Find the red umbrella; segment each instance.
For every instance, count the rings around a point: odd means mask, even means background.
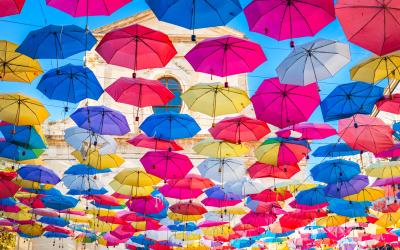
[[[204,206],[198,203],[195,203],[190,202],[186,203],[178,203],[171,206],[168,208],[173,212],[178,214],[187,215],[200,215],[204,214],[208,212],[204,207]]]
[[[400,2],[396,0],[395,1],[381,0],[366,0],[362,1],[346,0],[339,0],[336,4],[336,13],[343,29],[349,41],[374,53],[380,55],[384,55],[400,49],[400,33],[397,32],[400,28]]]
[[[161,32],[137,24],[114,30],[106,34],[100,42],[96,49],[96,50],[104,59],[107,63],[136,70],[163,67],[175,56],[177,52],[168,36]]]
[[[112,196],[108,195],[92,195],[90,196],[86,196],[85,198],[89,200],[93,200],[95,203],[106,206],[119,206],[121,205],[120,201],[116,198]]]
[[[175,142],[176,141],[170,140],[165,140],[152,137],[149,137],[144,134],[140,134],[127,141],[129,142],[128,143],[134,146],[139,147],[152,149],[156,150],[160,150],[167,151],[165,150],[178,151],[182,150],[184,149]]]
[[[233,227],[234,232],[237,233],[243,237],[248,237],[257,236],[266,231],[265,230],[265,229],[261,227],[256,227],[250,224],[238,224]]]
[[[1,1],[0,2],[0,17],[3,17],[18,14],[20,13],[24,5],[25,1],[26,0],[3,0]]]
[[[94,0],[46,0],[46,4],[53,7],[58,9],[74,17],[87,16],[95,16],[106,15],[108,16],[126,4],[133,0],[100,0],[102,1]]]
[[[122,225],[127,224],[127,222],[123,219],[119,217],[115,216],[97,216],[97,218],[100,222],[101,221],[108,223]]]
[[[304,122],[305,123],[296,124],[280,130],[276,132],[277,136],[286,138],[290,137],[291,133],[291,131],[295,131],[296,132],[301,133],[301,135],[300,139],[312,140],[323,139],[337,134],[336,130],[331,125],[327,124],[318,124],[314,123]]]
[[[227,35],[220,37],[207,39],[199,43],[184,56],[196,71],[224,77],[237,74],[251,72],[257,68],[261,64],[267,60],[260,45],[254,42],[248,40]],[[226,81],[225,85],[228,85]]]
[[[169,179],[168,184],[176,188],[182,188],[191,189],[193,190],[198,189],[200,190],[214,186],[214,184],[211,180],[207,179],[195,174],[189,174],[184,177],[185,178],[177,179]]]
[[[257,162],[250,166],[247,170],[251,178],[261,178],[270,177],[284,179],[289,179],[301,170],[297,164],[289,165],[283,165],[275,166],[259,162]]]
[[[237,143],[253,141],[257,141],[262,138],[270,132],[270,130],[266,123],[262,121],[241,115],[236,117],[229,117],[225,118],[219,122],[213,127],[208,130],[215,139],[223,140],[228,141],[233,143]]]
[[[139,107],[155,106],[159,106],[163,105],[167,103],[174,98],[174,94],[159,81],[157,80],[151,80],[140,78],[135,78],[121,77],[116,81],[105,89],[105,90],[115,101],[126,104],[132,105],[138,107],[136,116],[136,120],[138,120]]]
[[[394,132],[391,127],[386,124],[378,118],[365,115],[358,114],[350,118],[339,120],[339,135],[351,148],[359,150],[368,151],[377,154],[384,151],[389,149],[394,145],[394,141],[392,135]]]
[[[395,114],[400,114],[400,94],[391,94],[393,95],[388,95],[384,96],[384,98],[380,100],[376,103],[376,106],[378,110],[387,112]]]
[[[250,212],[241,218],[241,222],[245,224],[249,224],[254,226],[257,227],[263,226],[267,226],[275,222],[275,221],[277,217],[275,214],[269,213],[260,213]]]
[[[289,191],[285,190],[286,191],[280,192],[274,191],[270,189],[266,189],[261,192],[257,194],[253,194],[249,195],[251,199],[261,201],[267,202],[271,202],[284,201],[292,197],[292,195]]]
[[[11,181],[11,180],[17,176],[17,173],[15,172],[0,172],[0,187],[1,191],[0,194],[0,198],[6,198],[14,196],[14,195],[20,188],[21,187],[17,185]]]
[[[282,128],[302,122],[306,121],[320,104],[319,90],[318,85],[314,83],[304,86],[297,86],[280,83],[278,78],[272,78],[264,80],[251,99],[253,104],[257,119],[261,120],[278,127]]]
[[[189,158],[185,155],[167,151],[152,151],[147,153],[139,160],[142,164],[147,172],[165,180],[170,179],[183,178],[193,167],[193,165]]]
[[[166,197],[173,198],[182,200],[185,199],[194,199],[200,196],[203,192],[201,189],[191,189],[175,187],[168,184],[167,184],[157,189]]]
[[[133,197],[126,202],[127,207],[132,211],[143,214],[156,214],[161,212],[165,207],[164,203],[163,202],[160,198],[151,196],[144,196],[142,197]]]
[[[316,218],[319,218],[327,215],[327,211],[310,211],[298,210],[296,211],[290,212],[282,216],[279,221],[280,221],[281,226],[292,229],[297,229],[297,228],[305,226],[311,222]]]

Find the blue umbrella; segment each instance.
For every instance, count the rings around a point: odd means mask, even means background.
[[[71,103],[77,103],[87,98],[97,100],[101,96],[104,91],[93,72],[87,67],[68,64],[59,68],[50,70],[43,75],[37,87],[37,89],[50,99],[68,102]]]
[[[141,235],[133,236],[130,238],[130,242],[144,246],[148,246],[154,244],[154,241],[145,237],[144,235],[140,234]]]
[[[312,176],[314,180],[327,183],[336,183],[339,181],[345,181],[349,180],[356,175],[360,173],[360,168],[358,164],[354,162],[340,159],[336,159],[334,160],[326,161],[316,165],[310,170]]]
[[[63,59],[78,53],[89,50],[96,44],[97,40],[91,33],[75,25],[58,26],[56,25],[49,25],[37,30],[31,31],[21,44],[16,50],[18,52],[26,55],[32,58],[39,59]]]
[[[12,206],[16,205],[16,200],[13,198],[3,198],[1,199],[0,200],[0,206]]]
[[[62,194],[58,189],[54,188],[52,188],[47,190],[41,189],[37,190],[26,188],[23,189],[28,192],[37,194],[52,195],[62,195]]]
[[[65,226],[69,225],[69,221],[62,218],[56,217],[42,216],[38,221],[46,224],[53,225],[61,227],[65,227]]]
[[[207,27],[224,26],[242,11],[242,9],[239,0],[226,0],[222,1],[218,0],[146,0],[147,3],[159,20],[180,26],[188,29],[207,28]],[[196,40],[193,35],[193,40]]]
[[[298,203],[303,205],[314,206],[325,203],[327,202],[327,198],[325,194],[325,186],[318,186],[313,188],[301,191],[297,194],[295,198],[297,202]]]
[[[362,153],[358,150],[355,150],[351,148],[345,143],[334,143],[330,144],[318,147],[312,154],[312,156],[317,157],[336,157],[349,156],[358,154]]]
[[[0,123],[0,131],[7,142],[11,143],[27,148],[35,148],[37,149],[46,148],[47,146],[41,134],[37,129],[39,127],[31,126],[15,126],[14,124],[4,123]]]
[[[123,135],[131,131],[125,116],[118,111],[109,108],[104,106],[88,106],[77,109],[70,117],[80,128],[86,129],[98,134],[105,135]]]
[[[393,134],[396,138],[396,139],[400,140],[400,122],[397,122],[392,125],[392,129],[394,130],[394,134]]]
[[[236,247],[234,248],[239,248],[241,249],[249,247],[255,243],[255,240],[254,240],[250,238],[238,238],[240,239],[235,239],[230,241],[231,246]]]
[[[54,171],[48,168],[38,165],[25,165],[17,170],[18,175],[23,179],[36,182],[48,184],[52,184],[54,185],[60,182],[60,179]]]
[[[160,114],[154,114],[146,118],[140,126],[140,128],[147,136],[161,139],[170,140],[181,139],[186,138],[190,138],[197,134],[201,129],[195,120],[190,116],[186,114],[181,114],[170,112]]]
[[[78,164],[72,166],[65,171],[64,174],[73,175],[95,175],[97,174],[108,173],[112,171],[109,169],[97,169],[87,165],[82,164]]]
[[[79,200],[76,199],[72,197],[61,195],[48,195],[41,198],[42,201],[47,208],[51,208],[57,210],[62,210],[72,208],[74,208],[77,204]]]
[[[44,149],[36,149],[26,148],[12,143],[6,142],[0,142],[0,158],[4,158],[16,161],[22,161],[26,160],[35,159],[39,157],[44,151]]]
[[[71,189],[65,194],[70,195],[99,195],[106,194],[108,191],[104,188],[103,187],[99,189],[77,190],[78,189]]]
[[[46,232],[42,235],[45,236],[47,238],[67,238],[71,236],[69,235],[64,233],[54,232]]]
[[[359,192],[367,186],[368,186],[369,182],[368,177],[364,175],[357,175],[353,177],[352,178],[352,179],[345,181],[339,181],[336,183],[332,183],[327,185],[325,189],[325,193],[327,197],[328,196],[338,198],[343,198],[343,197],[359,193]]]
[[[349,201],[341,199],[330,199],[329,202],[328,209],[332,212],[336,213],[336,214],[353,218],[356,217],[364,217],[368,216],[367,210],[372,204],[371,202],[367,201],[361,202]]]
[[[93,189],[95,190],[99,190],[101,189],[101,185],[93,175],[84,175],[86,174],[80,175],[69,175],[67,174],[63,176],[62,180],[65,186],[69,189],[79,191],[83,193],[87,191],[89,192]]]
[[[323,116],[325,122],[335,120],[351,117],[355,114],[370,114],[372,111],[376,102],[382,98],[384,90],[383,88],[370,84],[362,82],[351,82],[353,83],[344,84],[337,86],[320,104]]]
[[[170,225],[168,225],[168,228],[172,231],[194,231],[198,229],[198,228],[196,224],[192,222],[187,222],[189,223],[185,223]]]

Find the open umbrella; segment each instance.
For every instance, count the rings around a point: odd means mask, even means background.
[[[356,155],[361,153],[361,151],[350,148],[346,143],[331,143],[333,144],[329,144],[322,146],[318,147],[317,149],[313,151],[312,155],[315,157],[325,157],[323,158],[330,157],[336,157],[347,156]]]
[[[312,176],[314,180],[327,183],[336,183],[339,181],[347,181],[351,179],[358,174],[360,174],[360,168],[358,164],[354,162],[341,159],[335,159],[333,160],[325,161],[321,163],[314,166],[310,171]]]
[[[48,195],[41,198],[41,199],[46,207],[51,208],[57,210],[62,210],[75,207],[79,201],[79,200],[69,196],[59,195]]]
[[[203,177],[211,179],[215,181],[223,183],[228,181],[232,181],[239,180],[246,174],[246,169],[242,160],[231,158],[209,158],[201,162],[197,167],[199,171]]]
[[[140,169],[123,169],[123,170],[118,173],[118,174],[114,176],[114,180],[118,181],[121,184],[129,186],[141,187],[148,186],[153,186],[157,184],[161,181],[161,179],[147,172]]]
[[[112,168],[116,168],[122,165],[125,161],[122,157],[116,154],[102,154],[97,150],[92,149],[87,152],[87,153],[82,155],[82,153],[76,150],[71,153],[78,161],[82,164],[88,165],[94,168],[101,170]]]
[[[376,106],[378,110],[388,112],[394,114],[400,114],[400,94],[389,94],[391,95],[386,95],[380,100],[376,103]]]
[[[47,26],[30,32],[21,44],[16,50],[18,52],[26,55],[32,58],[49,59],[63,59],[84,51],[90,50],[97,42],[96,38],[88,31],[75,25],[58,26],[56,25],[49,25]]]
[[[381,199],[385,197],[385,193],[383,189],[376,187],[367,187],[363,189],[362,189],[359,193],[344,197],[343,199],[345,200],[352,201],[375,201],[379,199]]]
[[[61,0],[46,0],[46,4],[62,11],[74,17],[89,16],[100,16],[104,15],[108,16],[117,10],[131,1],[132,0],[104,0],[100,1],[92,0],[75,0],[71,1]]]
[[[96,50],[103,58],[107,63],[132,69],[136,72],[136,70],[165,67],[177,53],[173,45],[168,36],[163,33],[138,24],[134,24],[129,26],[114,30],[106,34],[102,39],[96,48]]]
[[[149,137],[143,134],[139,134],[127,141],[130,144],[137,147],[147,148],[155,150],[164,150],[179,151],[184,149],[175,142],[176,141],[170,140],[165,140],[152,137]]]
[[[17,126],[4,122],[0,122],[0,131],[7,142],[21,146],[26,148],[37,149],[41,149],[47,147],[42,130],[40,126]]]
[[[220,208],[225,207],[234,206],[242,202],[241,196],[225,190],[220,186],[215,186],[210,188],[205,191],[207,198],[203,199],[201,202],[205,205],[207,206]]]
[[[299,165],[295,164],[288,164],[275,166],[259,162],[256,162],[247,169],[248,174],[252,178],[264,178],[268,177],[284,179],[289,179],[294,175],[300,171]]]
[[[277,217],[275,214],[271,213],[258,213],[251,211],[251,212],[242,217],[241,220],[242,223],[249,224],[258,227],[271,225],[275,221]]]
[[[264,121],[280,128],[284,128],[307,120],[320,103],[320,98],[317,84],[310,84],[306,86],[295,86],[280,83],[278,78],[271,78],[263,81],[255,93],[251,98],[253,104],[257,119]]]
[[[295,198],[297,203],[301,205],[315,206],[318,205],[323,204],[327,202],[327,198],[325,194],[325,186],[319,186],[306,190],[300,191]]]
[[[54,184],[54,185],[61,181],[60,180],[60,179],[53,170],[50,169],[42,166],[36,165],[25,165],[17,170],[18,176],[18,177],[22,179],[41,183],[48,184]]]
[[[384,55],[400,49],[400,35],[394,31],[400,28],[399,20],[397,18],[399,11],[399,6],[397,1],[367,1],[339,0],[336,4],[336,13],[348,40],[355,44],[372,52],[378,55]],[[359,17],[355,22],[354,17]],[[368,39],[373,36],[375,39]]]
[[[398,143],[396,144],[395,144],[390,148],[375,155],[376,158],[394,158],[400,156],[400,144]]]
[[[286,138],[290,137],[291,131],[294,131],[300,133],[301,135],[300,139],[311,140],[324,139],[331,136],[336,135],[336,131],[333,127],[328,124],[309,123],[305,122],[304,123],[296,124],[280,130],[274,133],[280,137],[282,137]]]
[[[194,199],[200,196],[204,192],[200,189],[192,189],[177,187],[167,184],[164,185],[158,189],[165,197],[173,198],[181,200],[188,199]]]
[[[3,17],[18,14],[20,13],[25,3],[25,0],[5,0],[0,2],[0,17]]]
[[[350,52],[349,45],[335,41],[319,39],[299,46],[298,46],[283,60],[276,70],[281,83],[301,86],[320,81],[332,77],[343,67],[350,62]]]
[[[335,198],[333,199],[329,199],[329,204],[328,208],[330,211],[335,213],[339,215],[346,216],[351,218],[360,217],[364,217],[368,215],[366,212],[367,208],[369,208],[372,204],[370,201],[360,202],[349,201]]]
[[[382,162],[369,165],[365,170],[366,174],[369,176],[381,178],[391,178],[400,176],[400,162],[398,161],[390,161],[388,162]]]
[[[259,181],[259,180],[247,178],[248,177],[243,177],[240,181],[235,181],[227,182],[224,186],[225,191],[233,193],[237,195],[244,196],[251,194],[257,194],[264,190],[265,188],[265,184]]]
[[[197,154],[204,155],[209,157],[218,158],[222,158],[237,157],[241,156],[245,154],[249,151],[248,147],[242,144],[236,144],[220,140],[210,139],[203,139],[203,140],[199,142],[194,145],[193,149]]]
[[[324,0],[316,2],[308,0],[304,1],[298,0],[286,0],[282,1],[278,0],[258,0],[251,2],[244,10],[251,31],[259,33],[273,38],[277,40],[282,40],[308,36],[313,36],[319,31],[335,19],[334,3],[330,0]],[[292,41],[290,46],[294,47],[294,43]]]
[[[9,197],[13,197],[16,192],[21,188],[10,180],[17,176],[15,172],[6,173],[8,172],[0,172],[0,189],[2,190],[0,194],[0,199],[8,198]]]
[[[337,198],[341,198],[358,193],[369,184],[368,177],[363,175],[357,175],[352,178],[352,179],[345,181],[343,181],[339,180],[338,182],[334,183],[328,184],[325,189],[325,194],[328,196]]]

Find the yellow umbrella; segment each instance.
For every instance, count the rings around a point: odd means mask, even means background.
[[[348,217],[343,216],[334,214],[330,214],[322,218],[317,219],[316,224],[319,226],[330,227],[335,226],[339,226],[349,221]]]
[[[400,213],[396,212],[393,212],[389,213],[382,213],[379,217],[379,218],[375,223],[375,224],[384,228],[386,228],[394,226],[400,219]]]
[[[243,90],[237,88],[231,87],[225,87],[224,84],[216,83],[200,83],[202,84],[197,84],[191,87],[181,95],[182,99],[191,110],[199,112],[205,114],[209,116],[214,117],[222,115],[238,113],[251,103],[247,93]]]
[[[381,178],[389,178],[393,177],[400,176],[400,161],[391,161],[389,162],[382,162],[370,165],[365,170],[367,175],[369,176]]]
[[[182,221],[197,221],[203,218],[203,216],[201,215],[184,215],[171,212],[167,214],[169,215],[168,216],[171,220]]]
[[[400,53],[397,52],[383,57],[377,56],[372,57],[368,59],[353,67],[350,72],[352,80],[372,83],[376,83],[386,78],[400,80],[400,69],[399,71],[400,63]]]
[[[116,216],[117,214],[117,212],[112,210],[100,208],[91,208],[85,211],[87,212],[85,213],[94,215],[99,216]]]
[[[79,223],[89,224],[89,223],[93,220],[85,216],[73,215],[69,215],[64,218],[65,219],[66,219],[72,222]]]
[[[385,197],[385,193],[383,189],[375,187],[367,187],[363,189],[359,192],[359,193],[344,197],[343,199],[351,201],[374,201]]]
[[[36,237],[41,236],[43,233],[44,232],[43,227],[41,224],[35,223],[34,224],[30,224],[20,225],[19,228],[20,231],[25,234],[28,235]]]
[[[227,207],[227,208],[214,211],[212,211],[219,214],[223,214],[238,215],[243,215],[249,213],[246,210],[240,207]]]
[[[184,239],[185,241],[189,241],[200,240],[202,236],[199,234],[187,232],[178,232],[174,234],[174,238],[179,239],[179,240]]]
[[[20,210],[20,211],[16,213],[6,212],[2,212],[1,215],[2,217],[12,219],[18,221],[27,221],[32,219],[32,214],[31,214],[24,210]]]
[[[0,81],[21,82],[31,83],[36,77],[43,73],[43,71],[40,65],[38,60],[35,60],[27,56],[22,54],[15,51],[19,45],[4,40],[0,40]]]
[[[230,225],[225,224],[225,225],[216,226],[212,227],[201,228],[202,233],[208,236],[227,236],[234,231],[232,229],[230,226]]]
[[[36,99],[17,93],[13,93],[9,94],[0,94],[0,120],[17,125],[39,125],[45,121],[49,117],[49,113],[42,103]]]
[[[90,229],[91,228],[97,231],[102,233],[107,232],[109,232],[114,230],[120,225],[105,222],[97,220],[93,221],[93,220],[89,222]]]
[[[115,180],[112,180],[109,185],[115,192],[125,195],[135,197],[147,196],[151,194],[154,190],[154,188],[150,186],[137,187],[133,186],[124,185]]]
[[[149,174],[143,170],[139,169],[123,169],[123,170],[119,172],[115,177],[114,175],[114,180],[118,181],[119,183],[123,185],[139,187],[148,186],[152,186],[158,184],[161,180],[161,179],[153,175]]]
[[[82,156],[81,152],[76,150],[72,152],[72,155],[82,164],[88,165],[93,167],[97,169],[116,168],[122,165],[125,161],[123,158],[116,154],[106,154],[102,155],[98,150],[91,149],[88,153],[86,157]]]
[[[249,152],[249,148],[242,144],[235,144],[220,140],[210,139],[203,139],[203,140],[197,143],[193,148],[194,151],[198,154],[210,157],[218,158],[237,157],[241,156]]]
[[[48,190],[55,186],[53,184],[49,184],[41,183],[33,181],[22,179],[19,176],[13,180],[14,183],[24,188],[27,188],[37,190]]]

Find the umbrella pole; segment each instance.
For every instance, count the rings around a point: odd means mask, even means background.
[[[196,15],[195,17],[196,8],[195,6],[196,0],[192,0],[192,18],[191,22],[192,26],[192,33],[191,40],[194,42],[196,42],[195,27],[195,21]]]

